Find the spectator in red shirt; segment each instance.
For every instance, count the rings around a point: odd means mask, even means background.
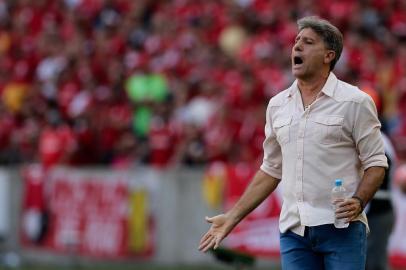
[[[179,151],[179,143],[181,136],[180,124],[178,123],[171,118],[173,107],[172,97],[169,95],[163,103],[155,107],[155,113],[152,119],[148,137],[149,157],[149,164],[158,168],[163,168],[177,163],[179,156],[178,149]]]
[[[74,152],[76,148],[76,143],[74,135],[70,127],[62,122],[59,115],[56,111],[50,111],[48,117],[48,124],[43,130],[40,136],[39,143],[39,149],[40,161],[44,168],[48,169],[56,165],[69,164],[70,158]]]

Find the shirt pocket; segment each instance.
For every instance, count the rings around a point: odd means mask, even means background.
[[[290,126],[292,121],[292,117],[290,116],[291,117],[282,118],[278,118],[273,124],[276,135],[277,140],[281,146],[290,142]]]
[[[344,118],[340,116],[316,116],[310,120],[315,123],[315,137],[314,139],[322,144],[331,144],[338,143],[342,141],[343,126]]]

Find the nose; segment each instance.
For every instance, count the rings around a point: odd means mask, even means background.
[[[298,41],[294,44],[293,49],[295,51],[302,51],[303,47],[302,49],[302,44],[300,40]]]

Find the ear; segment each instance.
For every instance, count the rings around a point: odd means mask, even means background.
[[[334,51],[330,50],[328,50],[325,55],[324,58],[324,62],[325,64],[329,64],[335,59],[336,55]]]

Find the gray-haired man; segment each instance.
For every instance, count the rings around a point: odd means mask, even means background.
[[[280,241],[282,268],[291,270],[344,269],[365,269],[367,221],[363,208],[372,197],[382,182],[387,163],[380,131],[380,125],[374,103],[369,96],[355,87],[337,79],[335,75],[331,72],[339,58],[343,47],[343,39],[339,30],[327,21],[314,17],[307,17],[298,21],[299,31],[291,52],[292,72],[296,79],[291,86],[271,99],[266,112],[266,119],[263,163],[248,188],[233,208],[226,213],[206,219],[212,224],[208,232],[202,237],[199,249],[205,251],[218,245],[242,219],[263,201],[281,183],[283,198],[283,204],[280,216]],[[349,198],[339,204],[336,212],[332,206],[330,194],[336,178],[343,179],[345,187],[350,194]],[[350,223],[347,228],[335,228],[334,223],[335,218],[344,219]]]

